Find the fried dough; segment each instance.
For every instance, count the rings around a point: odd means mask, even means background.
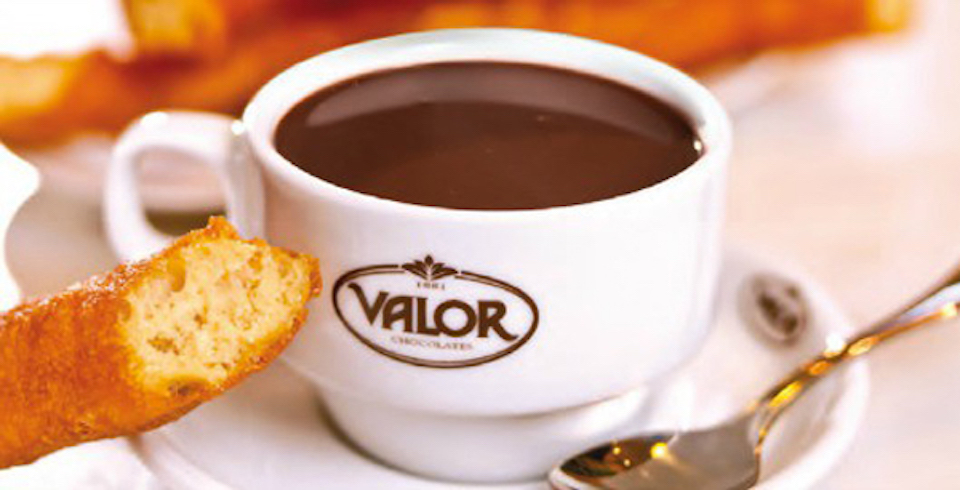
[[[317,259],[269,246],[261,240],[242,240],[225,220],[214,217],[206,228],[190,233],[150,259],[121,267],[52,296],[31,301],[0,315],[0,468],[27,463],[58,449],[87,441],[133,434],[172,421],[266,366],[290,341],[306,317],[305,303],[319,292],[320,284]]]

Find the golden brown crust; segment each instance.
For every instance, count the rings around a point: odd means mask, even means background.
[[[157,272],[157,263],[163,258],[198,241],[222,238],[239,239],[235,231],[222,218],[213,218],[207,228],[188,234],[151,259],[118,268],[58,294],[30,301],[0,315],[0,468],[28,463],[54,450],[87,441],[129,434],[153,428],[180,417],[199,404],[214,397],[272,361],[291,340],[306,317],[306,310],[302,309],[281,336],[251,350],[251,354],[238,363],[225,381],[216,385],[193,385],[171,392],[158,393],[146,390],[138,383],[138,362],[118,326],[126,305],[125,294],[141,280]],[[275,249],[275,253],[284,253],[310,261],[311,272],[308,299],[319,292],[320,284],[317,259]],[[250,243],[264,244],[258,239]]]

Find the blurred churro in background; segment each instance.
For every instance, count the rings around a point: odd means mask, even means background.
[[[200,109],[236,113],[259,86],[291,64],[325,50],[366,39],[403,32],[450,27],[479,26],[515,26],[566,32],[594,38],[635,49],[694,73],[765,49],[817,45],[851,36],[902,29],[909,17],[910,0],[353,0],[122,0],[134,45],[131,53],[118,54],[100,49],[76,55],[21,59],[0,57],[0,140],[21,144],[36,145],[54,144],[82,132],[115,132],[139,115],[158,108]]]

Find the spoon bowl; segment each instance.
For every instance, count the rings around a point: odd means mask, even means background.
[[[759,478],[759,455],[751,436],[753,419],[747,414],[710,429],[680,433],[655,433],[599,446],[567,460],[549,474],[552,487],[562,490],[593,488],[652,490],[685,490],[692,489],[715,490],[744,489],[752,487]]]

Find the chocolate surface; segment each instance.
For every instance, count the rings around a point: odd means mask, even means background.
[[[621,195],[661,182],[685,169],[699,157],[699,143],[690,125],[677,111],[649,95],[612,81],[565,70],[531,65],[490,62],[458,62],[415,66],[370,74],[321,90],[298,103],[281,121],[273,138],[280,153],[304,171],[341,187],[397,201],[461,209],[536,209],[589,202]]]

